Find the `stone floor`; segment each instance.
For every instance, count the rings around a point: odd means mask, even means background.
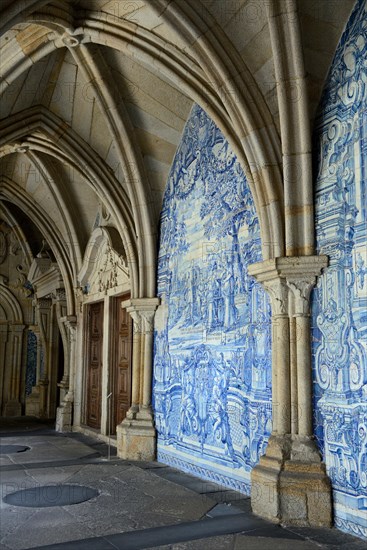
[[[76,433],[58,435],[50,425],[31,419],[3,419],[0,423],[1,504],[0,549],[24,549],[28,548],[105,550],[112,549],[135,550],[147,548],[185,550],[225,549],[232,550],[275,550],[282,549],[302,550],[342,548],[348,550],[367,548],[365,542],[336,530],[296,528],[274,525],[251,515],[249,499],[240,494],[190,476],[159,463],[128,462],[116,458],[114,448],[109,455],[107,445],[96,439]],[[78,504],[58,505],[60,490],[76,491],[74,486],[83,493],[82,486],[98,490],[98,496]],[[29,506],[16,506],[5,503],[3,499],[10,494],[23,489],[33,489],[35,501],[24,500]],[[30,449],[11,453],[10,445],[19,445]]]

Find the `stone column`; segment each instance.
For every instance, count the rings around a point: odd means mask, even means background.
[[[308,526],[330,526],[332,521],[331,486],[314,439],[312,433],[312,377],[311,368],[310,309],[309,300],[312,289],[323,268],[327,266],[327,256],[303,256],[272,259],[249,267],[249,271],[268,291],[271,299],[273,331],[273,400],[274,422],[266,453],[251,473],[252,485],[251,502],[254,513],[273,521]]]
[[[41,350],[43,350],[43,356],[41,356],[40,374],[38,382],[40,399],[39,400],[39,417],[48,418],[48,412],[47,408],[49,379],[50,357],[49,348],[51,315],[52,299],[47,297],[37,299],[36,304],[36,316],[40,333],[40,340]]]
[[[67,432],[72,431],[74,392],[74,386],[75,382],[74,378],[76,354],[76,334],[77,320],[76,316],[66,316],[60,319],[67,331],[68,348],[69,354],[67,361],[69,366],[68,371],[68,390],[64,398],[60,403],[60,405],[57,409],[55,430],[59,432]]]
[[[68,335],[68,330],[65,322],[67,310],[67,305],[65,289],[57,289],[54,295],[54,301],[56,312],[56,317],[64,351],[64,356],[63,375],[61,381],[56,384],[60,389],[60,403],[62,403],[65,397],[69,387],[70,350],[70,343]]]
[[[155,311],[159,304],[159,298],[141,298],[131,300],[127,310],[132,317],[134,322],[133,339],[132,390],[132,403],[126,417],[117,428],[117,442],[118,456],[125,459],[136,460],[154,460],[156,452],[156,433],[153,420],[153,414],[151,406],[152,386],[153,351],[153,323]]]
[[[3,404],[3,391],[5,367],[6,350],[8,339],[8,324],[8,322],[0,323],[0,415],[2,414]]]
[[[142,388],[141,405],[137,417],[137,418],[153,420],[153,414],[151,405],[152,399],[152,383],[153,361],[153,351],[154,319],[155,311],[158,305],[159,304],[153,305],[154,309],[146,310],[141,310],[140,314],[142,318],[142,323],[144,343],[144,349],[143,353],[144,361],[144,368],[142,374]]]
[[[11,376],[9,390],[9,398],[4,408],[4,416],[21,416],[22,410],[20,399],[20,382],[22,362],[23,336],[25,325],[18,323],[14,323],[10,325],[10,331],[11,337],[10,341],[11,347],[10,351],[11,363]]]
[[[139,311],[136,310],[134,306],[129,306],[127,310],[133,320],[133,329],[132,352],[132,402],[129,410],[127,413],[127,419],[135,419],[136,415],[139,411],[140,395],[140,377],[141,355],[142,331],[142,319]]]

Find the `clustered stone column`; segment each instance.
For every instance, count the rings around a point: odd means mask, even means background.
[[[10,343],[11,341],[10,355],[12,359],[10,384],[9,389],[9,398],[4,407],[4,416],[20,416],[22,409],[20,399],[21,375],[22,354],[23,346],[23,336],[25,325],[15,322],[10,325]]]
[[[35,307],[37,323],[39,328],[39,337],[38,342],[39,346],[37,362],[39,367],[37,384],[39,388],[39,417],[47,417],[47,402],[49,381],[50,355],[50,351],[49,347],[51,330],[51,317],[52,299],[44,297],[35,300]]]
[[[266,453],[252,472],[252,484],[251,501],[253,512],[276,522],[288,522],[301,525],[326,526],[332,525],[332,513],[331,486],[313,435],[312,416],[312,381],[311,358],[310,317],[310,295],[317,278],[328,263],[327,256],[302,256],[270,259],[249,267],[249,273],[257,279],[268,292],[271,300],[272,312],[273,426]]]
[[[68,390],[69,386],[69,370],[70,344],[68,336],[68,331],[64,321],[66,318],[67,308],[66,293],[64,288],[58,289],[53,293],[53,302],[55,306],[56,314],[56,319],[62,342],[64,353],[63,375],[61,381],[56,384],[60,389],[60,403],[63,401]],[[58,352],[58,345],[56,349]],[[57,361],[56,356],[55,359]]]
[[[56,431],[61,432],[70,432],[72,429],[74,394],[76,350],[76,340],[77,316],[65,316],[60,318],[60,323],[62,323],[65,328],[66,334],[66,339],[68,343],[67,348],[67,354],[63,379],[66,392],[64,398],[60,401],[60,405],[57,409],[56,420]]]
[[[159,298],[142,298],[131,300],[127,309],[133,320],[133,345],[132,368],[132,403],[126,417],[117,428],[117,442],[118,456],[125,459],[136,460],[154,460],[156,451],[156,436],[153,419],[153,415],[151,403],[152,397],[153,340],[154,328],[154,316],[159,303]]]

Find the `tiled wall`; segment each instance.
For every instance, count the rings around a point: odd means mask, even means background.
[[[158,432],[158,457],[160,461],[248,493],[251,468],[257,463],[260,455],[264,453],[271,427],[271,355],[270,306],[262,288],[247,275],[247,265],[262,260],[259,226],[251,194],[242,170],[223,135],[200,107],[194,106],[188,121],[169,176],[162,212],[158,273],[158,292],[162,303],[156,314],[154,358],[154,403],[156,424]]]
[[[315,431],[324,455],[334,491],[335,524],[341,529],[367,538],[367,196],[367,86],[367,2],[363,0],[358,2],[338,47],[319,111],[315,156],[317,173],[316,202],[317,251],[330,256],[330,266],[313,294],[313,343],[315,395]]]
[[[28,330],[27,339],[27,353],[26,376],[26,396],[30,395],[32,391],[32,387],[36,384],[37,360],[37,339],[35,334],[32,330]]]

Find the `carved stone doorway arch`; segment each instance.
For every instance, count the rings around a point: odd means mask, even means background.
[[[131,293],[131,283],[126,254],[119,233],[114,227],[106,226],[94,229],[87,246],[83,263],[78,279],[80,289],[79,296],[77,363],[84,366],[78,371],[75,387],[75,407],[74,428],[87,432],[91,429],[99,432],[102,438],[114,438],[116,433],[116,424],[122,420],[131,404],[131,342],[132,338],[131,321],[126,309]],[[117,414],[118,404],[126,411],[122,416]],[[123,366],[121,356],[128,354],[128,361]],[[127,343],[124,333],[125,329],[129,331],[126,336],[130,339]],[[123,318],[126,322],[122,323]]]

